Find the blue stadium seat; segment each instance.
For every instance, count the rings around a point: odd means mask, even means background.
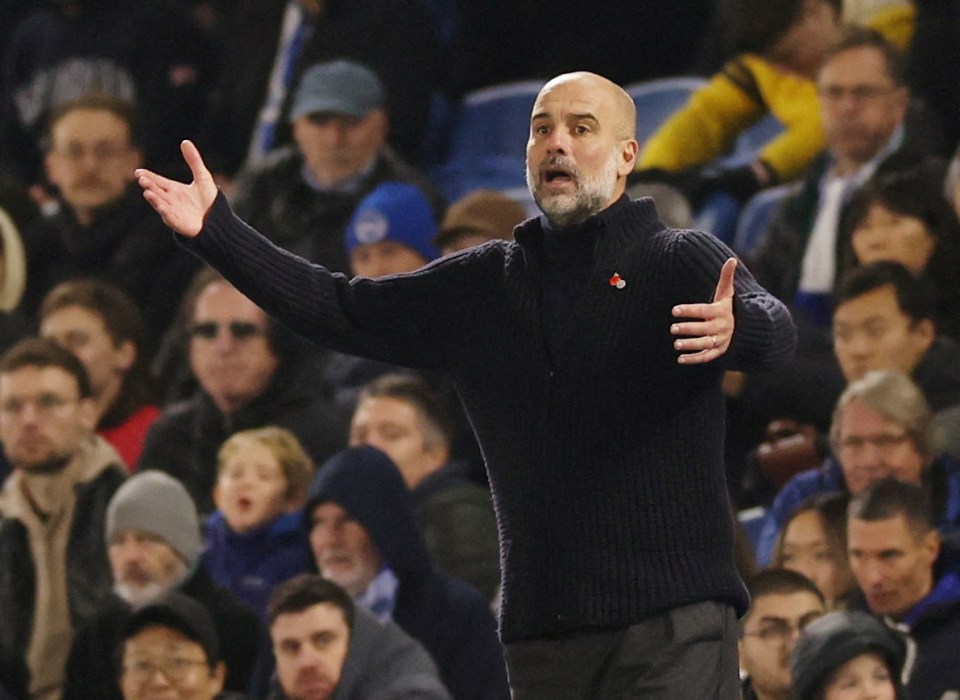
[[[766,509],[760,506],[747,509],[737,512],[737,520],[744,529],[750,541],[751,548],[756,552],[757,546],[766,514]]]
[[[751,162],[755,160],[760,150],[770,141],[784,131],[784,127],[778,119],[771,114],[767,114],[739,135],[730,152],[721,158],[722,165],[733,167]]]
[[[466,94],[456,108],[446,156],[443,163],[429,169],[430,177],[450,202],[471,191],[480,188],[515,191],[525,187],[525,154],[529,131],[530,116],[535,99],[543,83],[539,81],[522,81],[488,87]]]
[[[760,191],[746,202],[741,211],[736,225],[736,229],[731,246],[738,255],[745,256],[749,255],[759,240],[762,233],[766,229],[783,199],[796,190],[797,184],[789,183]]]
[[[460,160],[473,157],[502,156],[524,159],[532,109],[536,96],[543,84],[539,81],[522,81],[493,86],[472,92],[464,96],[458,108],[454,123],[449,156],[449,160]]]
[[[628,94],[632,97],[637,108],[637,138],[642,144],[679,108],[685,105],[694,91],[707,83],[704,78],[693,76],[680,76],[655,79],[632,84],[624,87]]]

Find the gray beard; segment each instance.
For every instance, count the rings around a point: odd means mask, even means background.
[[[151,582],[143,586],[133,586],[123,583],[116,583],[113,589],[116,594],[126,602],[136,609],[140,608],[155,601],[175,587],[176,583],[166,586],[153,582]]]

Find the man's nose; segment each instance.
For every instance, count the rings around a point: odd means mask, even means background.
[[[556,153],[565,154],[569,152],[569,136],[564,129],[553,129],[546,139],[545,143],[548,153]]]

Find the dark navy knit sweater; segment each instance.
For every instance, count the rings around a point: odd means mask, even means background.
[[[543,324],[543,267],[543,229],[539,219],[529,220],[516,229],[516,243],[492,242],[437,261],[414,273],[373,280],[336,275],[284,252],[237,220],[221,195],[209,213],[202,233],[187,243],[269,313],[302,334],[336,350],[412,367],[444,370],[453,377],[484,454],[500,526],[503,569],[502,639],[506,642],[632,624],[655,612],[702,600],[729,601],[742,614],[749,600],[733,564],[733,534],[723,467],[724,404],[720,384],[723,369],[762,370],[782,364],[793,354],[796,332],[786,307],[762,289],[742,265],[736,270],[734,307],[736,329],[732,344],[721,360],[698,366],[678,365],[670,331],[674,304],[710,301],[729,249],[708,233],[665,229],[651,199],[618,201],[589,224],[599,227],[593,263],[578,299],[567,310],[566,329],[548,351]]]

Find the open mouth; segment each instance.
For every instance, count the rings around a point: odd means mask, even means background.
[[[571,172],[563,168],[554,166],[542,170],[542,181],[549,185],[561,185],[573,182],[574,178]]]

